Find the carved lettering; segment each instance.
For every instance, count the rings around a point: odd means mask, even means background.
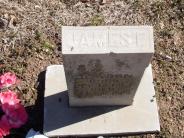
[[[87,70],[85,66],[84,65],[80,65],[78,68],[78,74],[74,79],[74,96],[78,97],[79,98],[86,98],[98,96],[112,96],[116,95],[116,96],[124,94],[130,94],[135,85],[135,80],[137,79],[133,76],[128,74],[121,75],[123,74],[115,74],[115,75],[107,73],[103,71],[103,67],[98,59],[94,63],[94,68],[90,69],[92,70]]]
[[[88,36],[84,33],[83,32],[80,36],[79,42],[78,46],[84,47],[82,46],[88,46],[89,45],[88,38],[90,37],[86,37]]]
[[[145,37],[144,34],[136,32],[126,32],[114,30],[101,31],[97,31],[93,30],[94,31],[76,32],[72,34],[72,44],[73,42],[72,46],[85,47],[89,47],[87,46],[99,48],[104,48],[108,46],[111,47],[133,47],[131,46],[135,47],[137,44],[137,38],[143,39],[141,38]],[[140,36],[137,36],[138,35]]]

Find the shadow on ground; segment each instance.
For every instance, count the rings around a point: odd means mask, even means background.
[[[46,132],[55,130],[59,128],[65,127],[70,125],[76,123],[92,118],[96,116],[110,112],[124,107],[125,106],[115,106],[89,107],[69,107],[68,98],[68,92],[66,91],[62,91],[64,92],[59,92],[58,94],[52,95],[45,98],[45,119],[47,119],[47,120],[44,125],[45,125],[45,127],[44,131]]]

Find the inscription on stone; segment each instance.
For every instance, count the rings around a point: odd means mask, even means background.
[[[116,96],[124,94],[129,94],[133,88],[135,82],[135,78],[131,75],[127,74],[121,75],[123,74],[117,74],[115,75],[107,73],[104,72],[101,64],[99,60],[96,60],[95,62],[95,66],[89,71],[87,71],[85,65],[79,65],[78,70],[78,74],[76,78],[73,80],[75,80],[74,85],[74,96],[78,97],[79,98],[88,98],[98,96]]]
[[[70,36],[72,41],[70,41],[70,45],[71,44],[76,47],[90,47],[88,46],[95,47],[103,48],[106,47],[127,47],[132,46],[130,47],[135,47],[137,46],[136,43],[139,36],[143,37],[143,38],[145,37],[140,35],[145,35],[144,33],[140,34],[140,32],[129,32],[113,31],[109,30],[101,32],[100,32],[97,30],[92,30],[94,31],[85,32],[79,31],[81,32],[73,32],[72,36],[71,34]]]
[[[70,51],[74,51],[77,49],[83,48],[84,50],[88,48],[101,49],[106,49],[110,50],[123,48],[122,49],[129,49],[149,48],[149,45],[147,40],[150,37],[148,32],[144,30],[140,29],[129,28],[121,29],[116,29],[112,27],[107,28],[107,27],[103,29],[79,29],[79,28],[74,31],[69,29],[68,32],[67,36],[63,39],[67,39],[66,44],[67,48],[63,50]]]

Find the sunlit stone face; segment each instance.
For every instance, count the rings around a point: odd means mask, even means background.
[[[75,47],[82,47],[80,48],[89,47],[99,48],[114,47],[127,47],[131,45],[132,47],[136,47],[136,39],[140,39],[138,38],[140,35],[144,35],[143,33],[141,34],[141,32],[128,32],[118,31],[108,30],[104,31],[94,30],[92,31],[88,31],[84,32],[78,31],[80,32],[72,32],[74,33],[70,36],[71,38],[71,42],[74,48]]]

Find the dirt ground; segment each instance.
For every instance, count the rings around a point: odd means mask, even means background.
[[[44,72],[47,66],[53,64],[62,64],[61,46],[62,44],[61,27],[63,25],[85,26],[92,25],[152,25],[154,28],[155,53],[152,60],[152,65],[154,77],[154,83],[159,110],[161,129],[161,133],[154,135],[148,135],[138,136],[136,137],[153,138],[179,138],[184,137],[184,0],[107,0],[103,3],[99,2],[100,0],[43,0],[0,0],[0,73],[8,71],[15,72],[21,81],[16,88],[16,90],[19,94],[29,114],[29,120],[26,125],[19,129],[12,130],[11,135],[8,137],[15,138],[24,137],[27,132],[31,127],[42,132],[43,108]]]

